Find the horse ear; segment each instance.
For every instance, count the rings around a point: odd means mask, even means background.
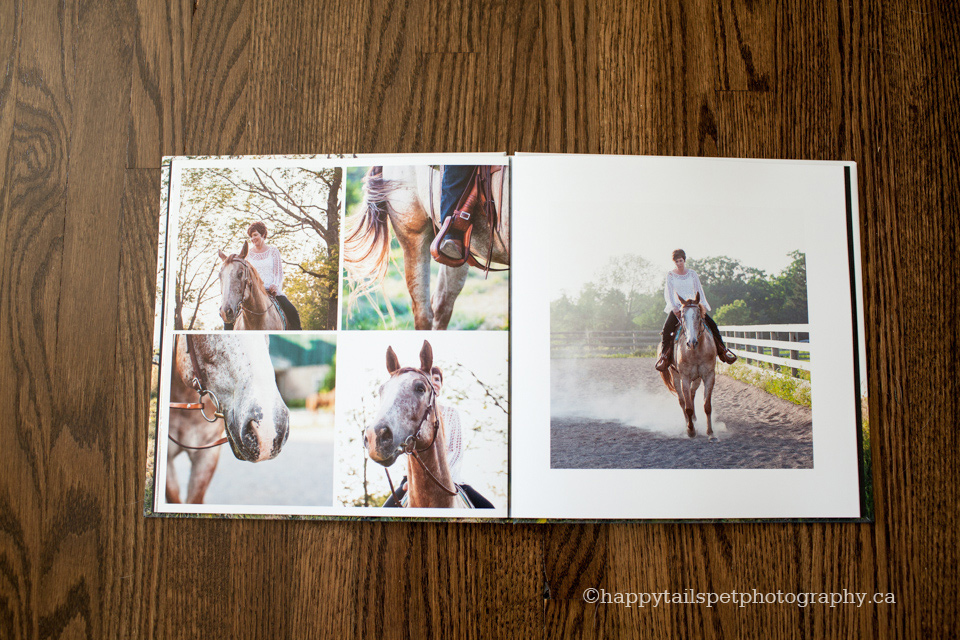
[[[433,366],[431,372],[431,377],[435,391],[438,393],[441,391],[443,384],[443,375],[442,371],[438,366]]]
[[[697,291],[695,296],[694,301],[695,304],[699,304],[700,302],[700,293],[701,292]]]
[[[427,373],[431,373],[433,361],[433,357],[432,348],[429,342],[425,340],[420,354],[421,366],[421,370]]]
[[[681,305],[685,305],[687,302],[688,301],[678,294],[677,295],[677,296],[681,304]]]
[[[386,360],[387,370],[391,375],[397,371],[400,367],[398,359],[392,347],[388,347],[386,355]]]
[[[239,255],[240,258],[243,259],[247,256],[248,250],[248,243],[249,242],[245,241]]]
[[[228,257],[222,250],[218,250],[218,254],[220,259],[225,262],[228,258]]]

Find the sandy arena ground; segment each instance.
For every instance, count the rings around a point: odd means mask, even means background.
[[[551,464],[552,468],[607,469],[653,468],[662,469],[704,469],[813,468],[811,409],[792,404],[747,384],[718,375],[713,395],[713,424],[716,440],[707,439],[701,384],[696,397],[697,437],[687,438],[684,418],[677,400],[664,386],[651,358],[596,359],[553,360],[551,372],[552,401],[551,438]]]

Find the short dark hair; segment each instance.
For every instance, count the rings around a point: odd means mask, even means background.
[[[247,232],[248,237],[255,231],[260,233],[261,237],[266,238],[268,234],[266,226],[262,221],[258,221],[253,223],[248,227]]]
[[[681,258],[686,260],[686,256],[685,251],[681,249],[673,250],[672,259],[674,261]]]

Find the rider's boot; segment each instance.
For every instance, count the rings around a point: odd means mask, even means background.
[[[723,362],[727,364],[732,364],[738,360],[737,356],[723,344],[722,340],[717,340],[717,348],[718,358]]]
[[[673,348],[673,334],[664,334],[662,337],[662,343],[661,354],[655,366],[656,370],[663,372],[667,371],[672,362]]]

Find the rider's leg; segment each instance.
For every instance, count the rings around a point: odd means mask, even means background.
[[[728,364],[732,364],[737,361],[737,356],[730,350],[726,347],[724,343],[718,327],[713,319],[708,315],[704,315],[704,322],[711,331],[714,337],[717,349],[717,353],[720,360]]]
[[[667,370],[672,363],[673,357],[673,350],[674,334],[679,324],[679,320],[673,312],[669,312],[661,333],[662,337],[662,344],[661,355],[655,366],[657,370],[662,372]]]
[[[494,505],[485,498],[469,485],[464,484],[459,485],[465,492],[475,508],[495,508]]]
[[[445,165],[442,178],[441,193],[440,226],[442,227],[445,220],[452,215],[459,201],[469,184],[470,179],[473,174],[475,167],[471,165]],[[441,241],[439,247],[439,252],[454,260],[461,260],[464,256],[463,236],[451,229]]]
[[[282,309],[286,318],[286,326],[287,330],[301,330],[301,322],[299,314],[296,309],[286,296],[282,295],[277,295],[276,298]]]
[[[383,507],[402,507],[400,501],[406,493],[406,476],[404,476],[400,483],[399,488],[396,489],[396,493],[392,495],[384,502]]]

